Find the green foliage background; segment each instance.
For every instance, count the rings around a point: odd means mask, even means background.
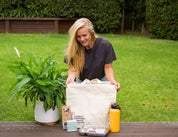
[[[92,20],[95,27],[96,32],[101,33],[113,33],[118,32],[121,27],[121,17],[125,18],[124,27],[125,30],[131,30],[132,25],[134,22],[134,26],[137,31],[141,29],[143,25],[152,33],[153,38],[178,40],[178,1],[176,0],[116,0],[74,0],[29,0],[0,0],[0,17],[4,18],[5,17],[22,17],[26,18],[43,17],[51,17],[60,18],[64,17],[71,18],[76,17],[74,18],[86,17]],[[125,12],[125,17],[123,12],[123,8]]]
[[[146,14],[147,20],[147,27],[151,32],[152,33],[154,38],[166,39],[170,39],[177,40],[178,38],[178,1],[176,0],[147,0],[147,7]]]

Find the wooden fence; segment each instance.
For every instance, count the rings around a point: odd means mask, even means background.
[[[66,34],[71,25],[72,25],[77,18],[0,18],[0,33],[55,33]]]

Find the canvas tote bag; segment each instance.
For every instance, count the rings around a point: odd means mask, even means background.
[[[84,119],[85,124],[92,125],[102,125],[106,124],[106,118],[110,104],[112,103],[110,102],[116,101],[116,94],[117,92],[113,84],[112,86],[111,83],[107,81],[101,81],[97,79],[91,80],[91,81],[86,79],[81,83],[68,84],[66,90],[66,105],[70,106],[72,114],[72,117],[77,119],[77,117],[79,118],[78,123],[78,127],[81,127],[83,123],[82,120]]]

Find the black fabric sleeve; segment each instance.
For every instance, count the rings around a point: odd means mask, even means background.
[[[106,51],[105,58],[105,64],[107,64],[112,63],[115,59],[116,61],[116,57],[113,47],[109,41],[106,45],[106,48],[105,53]]]

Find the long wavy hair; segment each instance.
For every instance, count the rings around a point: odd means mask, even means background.
[[[69,30],[70,40],[68,44],[68,47],[66,51],[67,62],[69,67],[74,69],[77,74],[77,77],[83,71],[83,67],[85,62],[85,47],[82,46],[77,40],[76,36],[77,32],[80,28],[87,27],[91,36],[91,40],[94,42],[96,38],[96,36],[92,22],[89,19],[85,18],[81,18],[77,20],[76,20]]]

